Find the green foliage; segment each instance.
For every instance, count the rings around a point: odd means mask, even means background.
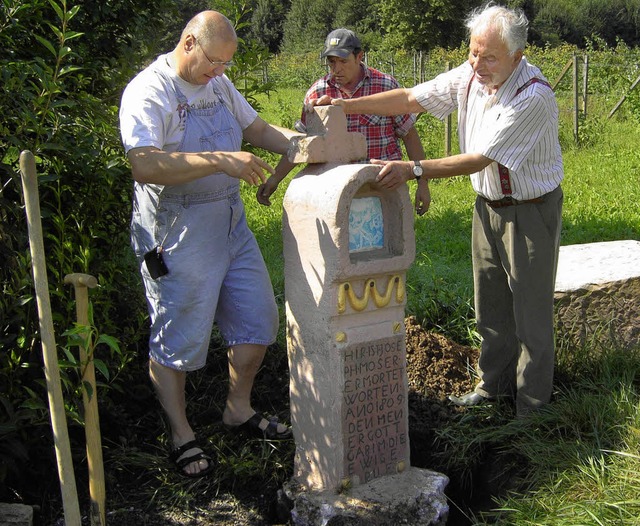
[[[466,13],[481,3],[470,0],[461,0],[449,1],[439,0],[427,2],[420,0],[388,0],[379,4],[381,24],[386,33],[384,44],[385,48],[394,49],[428,50],[438,46],[448,47],[457,46],[466,39],[466,31],[462,23],[461,13]]]
[[[5,473],[0,479],[0,496],[7,496],[7,483],[18,496],[26,490],[25,482],[51,472],[43,446],[50,441],[38,330],[38,318],[34,299],[18,162],[22,149],[32,150],[36,156],[46,257],[54,324],[58,335],[73,324],[72,291],[63,286],[64,275],[75,272],[91,273],[99,279],[100,287],[93,293],[93,302],[99,314],[96,324],[101,334],[117,334],[123,349],[106,357],[107,367],[117,371],[132,358],[143,320],[137,277],[128,246],[128,228],[130,204],[130,183],[118,136],[116,107],[105,103],[90,91],[93,86],[90,75],[102,70],[97,62],[83,61],[73,47],[87,36],[73,27],[81,7],[68,5],[65,1],[5,1],[1,22],[0,41],[7,52],[0,59],[0,70],[5,88],[0,95],[1,216],[0,243],[2,287],[0,353],[0,390],[4,396],[0,416],[0,426],[8,425],[9,433],[0,437],[2,450],[19,439],[34,471],[23,469]],[[68,371],[62,370],[63,383],[70,386]],[[78,410],[71,401],[67,407],[71,415]],[[101,95],[109,95],[99,81]],[[110,381],[122,381],[114,373]]]
[[[547,43],[553,46],[566,42],[582,47],[590,39],[594,36],[601,38],[612,47],[619,39],[631,45],[638,45],[638,25],[640,21],[640,1],[634,0],[534,0],[534,15],[532,19],[532,33],[533,41],[537,43]]]
[[[309,2],[305,0],[292,0],[290,9],[285,20],[282,50],[292,52],[309,52],[314,51],[319,54],[326,37],[329,32],[334,29],[333,18],[338,2],[337,0],[325,0],[321,2]]]
[[[256,7],[251,18],[251,39],[270,51],[272,54],[279,50],[282,39],[284,22],[286,15],[285,7],[281,2],[274,0],[258,0]]]

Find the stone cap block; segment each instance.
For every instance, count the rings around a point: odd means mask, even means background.
[[[330,162],[345,163],[365,159],[367,154],[367,146],[365,136],[358,132],[348,132],[346,115],[341,107],[335,106],[316,106],[312,113],[307,114],[307,137],[295,137],[291,140],[288,152],[288,159],[294,163],[325,163]]]
[[[569,245],[560,247],[558,266],[555,287],[555,292],[568,292],[627,280],[640,277],[640,272],[637,263],[640,259],[640,241],[629,240],[614,241]]]

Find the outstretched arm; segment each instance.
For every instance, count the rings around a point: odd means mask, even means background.
[[[301,136],[302,134],[293,130],[269,124],[260,117],[257,117],[252,124],[247,127],[243,132],[244,139],[251,144],[276,153],[282,154],[286,154],[289,146],[290,139],[296,136]]]
[[[236,152],[217,151],[192,153],[178,152],[167,152],[154,147],[132,148],[127,155],[132,167],[132,173],[134,180],[140,183],[146,183],[164,185],[176,185],[189,182],[219,172],[223,172],[230,176],[243,180],[252,185],[258,185],[267,180],[264,171],[273,173],[273,168],[266,162],[252,153],[240,151]]]
[[[421,105],[417,102],[410,89],[399,88],[367,96],[348,99],[331,99],[327,94],[311,102],[306,109],[309,111],[314,105],[332,105],[341,106],[346,114],[370,114],[388,116],[399,115],[409,113],[419,113],[424,111]]]

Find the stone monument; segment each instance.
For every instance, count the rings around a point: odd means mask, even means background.
[[[293,141],[288,155],[292,161],[311,163],[290,183],[284,199],[283,224],[288,353],[290,372],[291,419],[296,446],[293,479],[287,490],[295,504],[292,515],[295,524],[326,524],[331,515],[349,516],[349,524],[444,524],[448,511],[443,489],[449,481],[444,475],[410,467],[404,314],[406,301],[406,272],[415,257],[413,209],[406,186],[393,191],[383,190],[375,182],[380,166],[345,162],[366,158],[366,143],[363,134],[347,132],[346,117],[340,107],[323,106],[308,116],[308,136]]]

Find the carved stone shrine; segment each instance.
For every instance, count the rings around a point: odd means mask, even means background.
[[[310,163],[290,183],[285,195],[283,224],[288,357],[290,372],[291,419],[296,446],[293,481],[304,491],[337,495],[374,483],[385,485],[383,477],[401,477],[388,482],[395,487],[413,486],[402,496],[425,501],[425,470],[410,472],[405,334],[406,272],[415,258],[413,208],[406,185],[392,191],[381,189],[375,181],[381,167],[369,164],[344,164],[366,158],[366,143],[363,134],[347,132],[346,117],[340,107],[321,106],[307,117],[307,130],[312,135],[292,141],[289,157],[292,161]],[[430,493],[438,511],[433,513],[436,521],[405,522],[409,524],[436,524],[448,511],[443,491],[448,481],[443,475],[436,474],[436,481]],[[294,524],[314,524],[308,517],[296,522],[294,512]]]

